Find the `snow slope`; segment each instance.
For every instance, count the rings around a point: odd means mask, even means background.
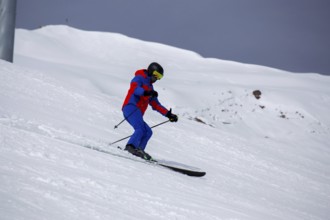
[[[112,33],[88,32],[65,26],[48,26],[34,31],[16,30],[15,64],[0,61],[0,220],[19,219],[184,219],[329,219],[330,210],[330,120],[328,114],[330,107],[330,78],[324,75],[312,74],[295,74],[271,68],[214,59],[206,59],[192,52],[156,43],[147,42]],[[135,69],[145,68],[152,60],[161,63],[165,69],[165,77],[155,84],[161,103],[179,115],[179,123],[168,123],[154,129],[154,134],[146,151],[156,158],[179,162],[200,168],[208,173],[203,178],[194,178],[161,168],[109,155],[81,147],[87,144],[98,146],[110,152],[118,152],[115,148],[106,146],[111,142],[131,134],[132,130],[126,122],[117,129],[112,128],[123,119],[120,109]],[[164,117],[148,109],[145,119],[151,125],[166,121]],[[262,92],[260,99],[256,99],[252,94],[255,89]]]

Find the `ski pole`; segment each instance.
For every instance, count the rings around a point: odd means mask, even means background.
[[[161,125],[166,123],[170,121],[171,120],[167,120],[165,121],[151,127],[152,128],[154,128]]]
[[[131,136],[128,136],[114,142],[107,144],[110,146],[114,144],[129,138],[133,135],[129,135]],[[170,121],[171,120],[166,120],[168,121],[165,121],[151,127],[152,128],[154,128],[161,125],[166,123]]]
[[[118,128],[120,124],[121,124],[125,121],[139,109],[140,108],[137,108],[132,112],[119,123],[118,124],[114,126],[114,129]],[[149,99],[145,100],[143,104],[145,104],[149,101],[147,100]]]
[[[137,109],[135,110],[126,117],[118,124],[114,126],[114,129],[118,128],[118,126],[128,119],[131,115],[135,113],[139,108],[135,108]]]

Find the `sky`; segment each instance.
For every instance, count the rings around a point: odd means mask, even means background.
[[[272,67],[289,71],[303,73],[310,72],[330,75],[330,16],[330,0],[198,0],[93,0],[18,0],[17,7],[16,28],[35,29],[45,25],[58,24],[65,24],[79,29],[88,30],[120,33],[134,38],[161,43],[197,52],[202,56]]]

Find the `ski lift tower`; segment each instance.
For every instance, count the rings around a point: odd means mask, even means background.
[[[14,42],[15,30],[16,8],[16,4],[17,0],[0,0],[0,58],[9,62],[13,62]]]

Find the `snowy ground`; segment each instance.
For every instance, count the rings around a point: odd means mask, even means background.
[[[63,26],[49,26],[34,31],[16,30],[15,65],[0,60],[0,220],[39,219],[181,219],[281,219],[285,220],[318,219],[328,219],[330,214],[330,116],[330,77],[317,74],[295,74],[270,68],[214,59],[205,59],[192,52],[155,43],[145,42],[114,33],[87,32]],[[194,178],[161,168],[124,159],[81,147],[87,144],[99,146],[111,152],[116,150],[106,144],[131,134],[132,130],[126,122],[117,129],[112,128],[122,120],[121,105],[131,79],[136,69],[145,68],[151,61],[157,61],[165,67],[165,78],[155,84],[161,103],[179,115],[179,123],[168,123],[154,129],[154,135],[146,151],[156,158],[179,162],[200,168],[208,173],[203,178]],[[151,125],[166,121],[164,117],[149,109],[146,114],[146,121]],[[252,94],[255,89],[262,92],[260,99],[256,99]]]

